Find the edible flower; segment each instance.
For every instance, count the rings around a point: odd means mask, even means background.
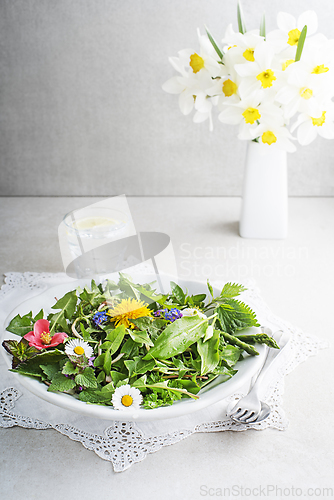
[[[91,358],[93,354],[93,350],[91,346],[86,342],[80,339],[70,339],[66,344],[65,348],[65,352],[68,356],[72,356],[79,357],[84,355],[87,358]]]
[[[108,320],[108,317],[106,312],[103,311],[99,311],[95,313],[92,319],[93,323],[97,326],[98,326],[102,323]]]
[[[167,308],[156,311],[154,314],[155,317],[164,317],[165,319],[170,321],[173,322],[177,319],[181,318],[183,315],[179,309],[175,308],[171,308],[171,310],[168,310]]]
[[[139,407],[142,402],[142,396],[140,391],[136,388],[132,387],[128,384],[120,386],[116,389],[112,397],[112,403],[114,408],[120,410],[126,410],[139,409]]]
[[[124,299],[113,308],[108,311],[108,315],[111,316],[110,321],[115,322],[115,326],[123,325],[127,328],[133,328],[136,326],[132,323],[130,323],[129,319],[138,319],[136,318],[151,316],[151,312],[143,301],[138,300],[131,298],[127,298],[129,299]]]
[[[55,347],[63,342],[66,337],[67,339],[67,334],[63,332],[56,333],[52,336],[50,332],[50,325],[49,320],[41,319],[36,321],[34,325],[34,330],[28,333],[23,337],[29,342],[29,346],[34,347],[39,350],[51,347]]]

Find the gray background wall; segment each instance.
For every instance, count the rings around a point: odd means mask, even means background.
[[[235,128],[216,122],[214,131],[210,134],[207,123],[193,124],[191,116],[183,117],[178,108],[177,97],[163,92],[160,86],[175,73],[168,61],[168,56],[177,55],[178,50],[188,47],[198,48],[196,28],[200,27],[203,32],[205,23],[217,38],[222,37],[228,24],[233,21],[236,30],[236,0],[0,0],[0,35],[1,39],[0,86],[1,101],[0,106],[0,195],[112,195],[124,193],[130,195],[240,195],[246,144],[237,140]],[[289,156],[289,195],[334,196],[334,142],[319,138],[313,143]],[[332,0],[244,0],[243,5],[248,27],[258,27],[262,11],[266,11],[268,29],[276,29],[276,15],[281,9],[297,16],[305,10],[316,8],[319,19],[319,31],[333,38],[334,8]]]

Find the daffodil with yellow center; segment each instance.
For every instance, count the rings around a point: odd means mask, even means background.
[[[250,62],[254,62],[255,61],[254,54],[254,49],[252,48],[248,48],[243,52],[243,56],[246,60]]]
[[[245,123],[249,124],[253,124],[258,120],[261,118],[261,114],[259,112],[257,108],[249,107],[242,113],[243,118],[244,116]]]
[[[195,74],[199,72],[200,70],[204,68],[204,59],[196,53],[195,53],[190,56],[190,62],[189,64]]]
[[[110,321],[115,322],[115,327],[121,324],[128,328],[133,328],[136,326],[128,320],[144,317],[151,316],[151,312],[143,301],[131,298],[127,298],[129,299],[124,299],[113,308],[109,310],[107,314],[111,317]]]
[[[326,120],[326,111],[323,111],[323,112],[321,116],[322,117],[316,118],[311,117],[312,122],[313,126],[319,126],[317,127],[323,126]]]
[[[320,65],[319,65],[315,67],[314,68],[312,72],[312,74],[320,74],[325,73],[329,71],[329,68],[324,66],[324,64]]]
[[[277,142],[277,138],[273,132],[268,130],[269,131],[264,132],[262,135],[261,139],[264,144],[272,145],[273,144]]]
[[[230,79],[226,79],[223,84],[222,89],[223,92],[226,97],[230,97],[235,94],[237,93],[238,85]]]
[[[296,28],[297,29],[293,29],[288,32],[288,39],[287,43],[291,46],[299,45],[298,44],[298,42],[301,34],[300,30]]]
[[[313,92],[312,89],[304,87],[302,87],[299,92],[301,97],[306,100],[308,100],[313,96]]]
[[[273,71],[270,69],[268,69],[258,74],[256,78],[261,82],[262,89],[263,88],[268,88],[272,86],[274,80],[275,82],[276,78]]]

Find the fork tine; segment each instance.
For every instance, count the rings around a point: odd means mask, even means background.
[[[238,419],[239,421],[243,423],[254,415],[254,412],[250,410],[247,410],[246,413],[245,413],[239,418]]]
[[[247,410],[239,408],[238,407],[237,411],[232,414],[230,414],[230,417],[236,418],[237,419],[241,419],[239,418],[247,413]]]
[[[253,412],[253,414],[251,416],[244,420],[245,423],[251,423],[253,422],[258,418],[259,414],[260,413]]]

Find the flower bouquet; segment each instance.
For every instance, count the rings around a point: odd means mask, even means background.
[[[237,297],[245,290],[242,285],[227,283],[217,297],[208,281],[208,294],[191,295],[175,283],[171,281],[171,292],[162,295],[153,288],[153,283],[135,284],[129,275],[120,273],[118,283],[108,280],[104,285],[91,282],[91,287],[78,288],[68,292],[56,301],[46,319],[42,309],[35,317],[31,312],[22,316],[16,314],[7,327],[8,331],[20,336],[21,340],[5,340],[2,346],[13,356],[11,370],[22,375],[32,377],[47,385],[50,392],[63,392],[83,402],[112,407],[118,410],[136,409],[140,407],[150,409],[172,404],[183,398],[197,399],[200,390],[217,378],[222,382],[230,378],[236,373],[235,364],[246,356],[257,356],[256,343],[263,343],[273,348],[278,348],[274,339],[264,333],[246,334],[243,329],[258,325],[255,313]]]
[[[264,15],[258,29],[247,31],[240,4],[238,8],[238,32],[234,31],[232,25],[228,25],[223,40],[217,41],[207,28],[205,36],[198,31],[199,49],[185,49],[180,51],[177,57],[171,57],[169,61],[178,74],[167,81],[162,88],[167,92],[179,95],[180,111],[186,116],[195,110],[193,120],[196,124],[208,120],[211,131],[213,127],[213,110],[218,109],[218,120],[225,124],[238,126],[238,139],[249,141],[244,188],[244,202],[240,231],[242,236],[265,237],[285,237],[287,224],[286,152],[294,152],[296,139],[301,145],[309,145],[318,135],[327,139],[334,139],[334,107],[332,99],[334,94],[334,40],[329,40],[322,34],[317,34],[317,17],[314,11],[306,11],[296,19],[288,13],[280,12],[277,17],[278,29],[267,33]]]

